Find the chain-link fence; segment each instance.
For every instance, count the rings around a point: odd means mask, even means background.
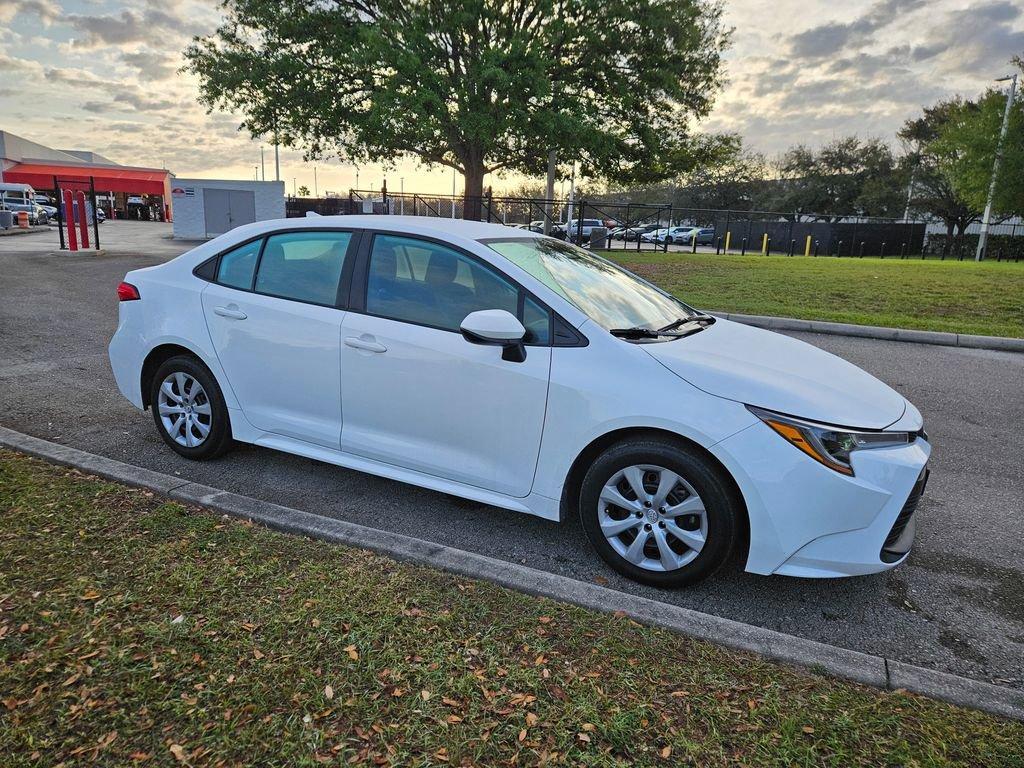
[[[907,220],[853,215],[845,216],[674,207],[667,203],[637,203],[615,199],[598,201],[497,196],[489,194],[469,200],[470,208],[479,208],[480,220],[538,232],[600,249],[675,252],[679,251],[823,257],[949,259],[972,259],[977,245],[977,222],[949,234],[943,222],[923,219]],[[287,216],[303,216],[310,210],[322,215],[361,214],[425,216],[440,218],[464,218],[467,200],[461,196],[391,193],[385,188],[379,191],[353,190],[343,197],[287,199]],[[987,251],[989,259],[1020,261],[1024,255],[1024,223],[1014,220],[991,225]]]

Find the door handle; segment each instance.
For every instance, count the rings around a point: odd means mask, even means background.
[[[223,317],[232,319],[243,320],[247,318],[247,314],[239,310],[227,307],[218,306],[214,308],[214,313]]]
[[[345,337],[344,342],[347,346],[376,353],[382,353],[387,351],[387,347],[377,342],[358,337]]]

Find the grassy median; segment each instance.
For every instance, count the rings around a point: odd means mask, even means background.
[[[1024,764],[1024,725],[901,693],[886,693],[783,667],[634,623],[351,549],[279,534],[0,450],[0,750],[4,766],[230,765],[293,766],[329,764],[392,765],[911,765],[1016,766]]]
[[[1024,263],[853,258],[829,258],[644,252],[612,250],[606,255],[698,307],[722,311],[950,332],[1017,337],[1024,337]]]

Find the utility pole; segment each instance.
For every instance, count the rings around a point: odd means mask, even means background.
[[[254,180],[259,181],[259,166],[255,164],[254,169]]]
[[[553,213],[553,205],[555,178],[557,171],[557,150],[553,149],[549,150],[545,197],[546,195],[546,199],[544,211],[543,234],[547,235],[550,234],[551,220]]]
[[[906,203],[902,221],[905,223],[909,222],[910,218],[910,212],[913,196],[914,186],[918,160],[915,163],[912,169],[908,186]]]
[[[1003,147],[1014,100],[1017,81],[1017,74],[998,78],[995,82],[1011,81],[1001,128],[996,148],[992,174],[981,226],[975,260],[980,262],[985,256],[991,213]]]
[[[400,177],[400,215],[404,215],[404,177]]]
[[[261,143],[260,148],[261,161],[262,177],[263,182],[266,180],[265,175],[265,164],[264,147]]]
[[[451,218],[455,220],[455,208],[456,186],[456,172],[454,168],[452,170],[453,176],[453,180],[451,204]]]

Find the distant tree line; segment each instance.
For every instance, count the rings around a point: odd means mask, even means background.
[[[948,239],[961,238],[967,227],[980,219],[986,200],[996,146],[1007,98],[1004,90],[990,89],[975,99],[952,98],[923,109],[920,115],[907,121],[897,133],[895,146],[879,138],[839,137],[816,149],[797,144],[773,160],[744,148],[738,139],[711,162],[666,182],[639,187],[590,187],[580,191],[590,201],[614,197],[640,203],[670,203],[677,208],[695,208],[770,211],[794,221],[820,220],[831,221],[850,215],[900,218],[906,215],[936,219],[946,226]],[[1024,214],[1024,98],[1019,98],[1012,111],[993,206],[996,221]],[[1024,62],[1017,56],[1013,63],[1024,72]]]

